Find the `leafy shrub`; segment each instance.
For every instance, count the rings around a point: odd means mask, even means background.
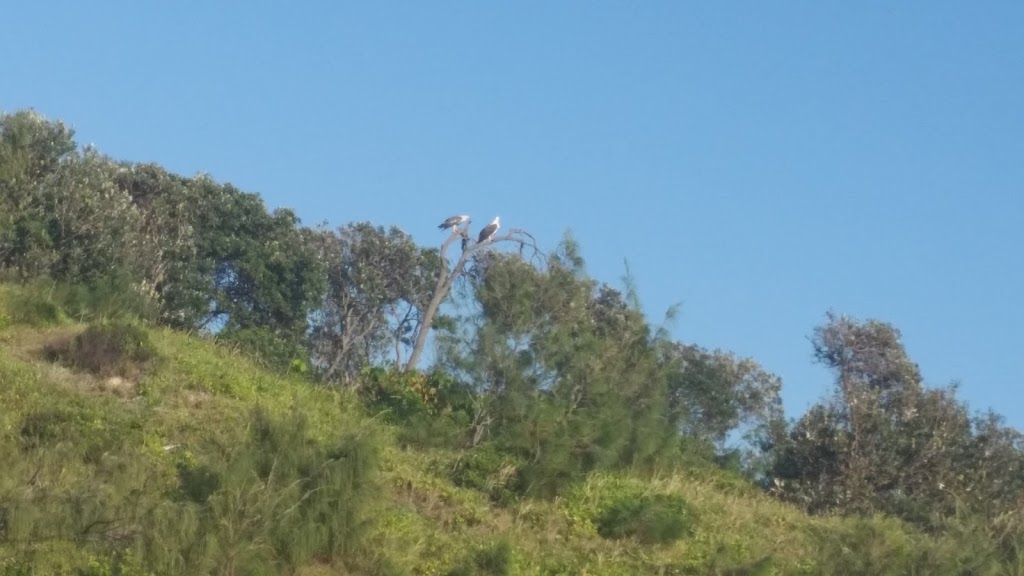
[[[61,362],[67,366],[101,376],[119,376],[130,378],[137,376],[151,363],[156,360],[157,354],[146,330],[138,325],[122,322],[91,325],[84,331],[69,341],[53,343],[46,348],[45,353],[50,359]]]
[[[404,372],[371,366],[363,371],[358,390],[363,403],[370,411],[381,413],[386,421],[402,426],[398,439],[403,445],[421,447],[455,447],[469,426],[473,410],[468,390],[452,378],[442,373]]]
[[[179,461],[177,465],[180,496],[192,502],[199,504],[205,503],[221,486],[221,478],[218,472],[210,466],[188,461]]]
[[[663,544],[675,541],[691,533],[693,521],[693,511],[686,501],[680,496],[672,494],[652,494],[646,495],[624,497],[615,502],[597,518],[597,531],[603,538],[616,539],[633,537],[644,544]]]
[[[269,370],[279,373],[291,372],[295,373],[308,374],[309,354],[296,339],[275,334],[269,327],[259,327],[257,328],[228,328],[221,332],[217,336],[218,341],[235,345],[244,353],[249,356]]]
[[[197,462],[183,452],[178,463],[178,492],[174,504],[162,507],[142,537],[147,566],[161,573],[290,573],[314,560],[337,562],[355,559],[374,518],[368,512],[377,488],[378,446],[373,438],[364,434],[345,433],[325,441],[314,439],[304,413],[297,411],[279,416],[259,407],[251,412],[245,441],[219,456],[207,455]]]
[[[585,478],[588,471],[609,465],[608,456],[614,457],[614,452],[601,447],[599,442],[580,441],[581,435],[587,433],[566,424],[559,406],[548,402],[538,402],[533,405],[529,424],[506,426],[504,430],[498,429],[493,432],[497,443],[504,452],[516,455],[523,463],[519,466],[514,489],[518,495],[549,499],[560,496],[575,483]]]
[[[650,485],[638,478],[612,474],[593,474],[584,482],[574,485],[566,496],[565,513],[572,522],[586,530],[595,532],[603,538],[612,539],[633,538],[643,544],[662,544],[671,542],[692,534],[697,518],[696,510],[681,496],[672,492],[651,492]]]
[[[503,539],[495,543],[472,551],[464,561],[448,572],[448,576],[466,576],[483,574],[495,576],[506,576],[513,573],[514,560],[512,547],[507,540]]]
[[[473,449],[462,453],[456,463],[451,469],[449,477],[456,486],[474,489],[487,494],[492,502],[502,505],[510,505],[515,502],[517,495],[515,489],[517,484],[520,462],[512,457],[499,451],[491,444],[483,444]]]
[[[126,272],[118,271],[82,284],[56,284],[53,295],[68,316],[80,322],[152,320],[158,315],[155,300],[140,292],[134,284],[132,279]]]
[[[367,367],[362,372],[358,389],[361,397],[367,407],[375,411],[385,412],[385,419],[392,421],[401,421],[416,413],[429,413],[432,409],[434,391],[426,387],[426,379],[423,374],[416,372],[404,372],[378,367]]]
[[[58,325],[66,320],[66,315],[56,299],[53,290],[52,284],[41,281],[37,281],[28,285],[15,287],[5,287],[0,290],[0,328],[12,325],[47,326]]]
[[[928,537],[904,522],[894,518],[878,515],[870,517],[848,517],[841,523],[812,531],[818,552],[817,568],[820,573],[860,575],[933,574],[981,574],[1004,573],[998,569],[999,563],[1007,561],[993,552],[991,540],[987,540],[973,528],[948,539]]]

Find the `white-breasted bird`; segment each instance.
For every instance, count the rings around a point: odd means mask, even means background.
[[[437,227],[440,229],[444,229],[451,228],[469,220],[471,218],[467,215],[457,215],[448,218]]]
[[[496,233],[500,226],[499,219],[497,215],[492,222],[481,230],[478,237],[478,243],[483,242],[488,240]]]

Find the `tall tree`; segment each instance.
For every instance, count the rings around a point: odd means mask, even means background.
[[[859,321],[829,312],[826,323],[816,328],[813,343],[816,357],[835,373],[834,395],[815,406],[786,430],[778,429],[767,446],[775,454],[769,474],[773,491],[785,498],[800,503],[813,512],[885,512],[919,523],[927,523],[939,515],[950,515],[962,504],[978,512],[985,506],[975,495],[984,494],[983,500],[1014,504],[1019,494],[1010,496],[1005,486],[1022,487],[1020,439],[1002,429],[995,421],[970,417],[966,406],[956,398],[956,387],[925,388],[918,366],[908,358],[898,329],[878,320]]]
[[[123,270],[137,282],[142,279],[146,262],[152,261],[155,255],[144,240],[144,219],[140,210],[133,204],[131,196],[117,185],[116,176],[124,169],[114,161],[89,148],[79,156],[75,156],[62,163],[48,182],[42,197],[48,219],[48,228],[55,255],[48,274],[57,279],[75,283],[88,281],[104,276],[115,270]]]
[[[621,294],[586,277],[574,245],[566,242],[541,270],[515,255],[491,253],[475,262],[468,276],[477,308],[459,324],[470,328],[442,339],[441,364],[464,381],[474,383],[479,400],[472,438],[475,443],[489,441],[522,460],[517,475],[521,491],[548,494],[589,470],[649,465],[673,450],[675,436],[665,417],[667,407],[666,380],[660,366],[650,330],[641,313],[626,303]]]
[[[34,277],[46,273],[56,256],[51,235],[52,218],[47,212],[45,194],[51,187],[52,178],[62,163],[75,154],[74,130],[59,121],[51,121],[30,109],[0,116],[0,269],[22,278]]]
[[[142,280],[146,292],[153,294],[158,303],[161,321],[178,328],[193,328],[199,326],[209,307],[208,283],[203,281],[198,257],[199,247],[196,230],[197,214],[196,209],[200,204],[198,191],[188,178],[173,174],[156,164],[140,164],[124,162],[114,177],[118,187],[130,196],[132,202],[142,213],[142,231],[133,242],[147,255],[140,264]]]
[[[228,329],[264,327],[277,334],[297,337],[306,333],[310,314],[326,288],[324,269],[308,233],[303,231],[294,212],[286,209],[268,211],[259,196],[241,191],[228,184],[220,185],[203,175],[189,181],[196,201],[194,211],[197,248],[195,269],[206,286],[207,310],[198,322],[202,326],[222,326]]]
[[[393,357],[396,366],[401,366],[404,351],[412,345],[411,335],[417,330],[431,294],[432,279],[436,273],[437,263],[436,252],[419,248],[410,236],[396,227],[387,228],[360,221],[332,231],[321,231],[317,237],[319,256],[327,272],[327,292],[315,312],[312,328],[312,342],[315,359],[328,380],[348,382],[363,367],[372,363],[382,363]]]

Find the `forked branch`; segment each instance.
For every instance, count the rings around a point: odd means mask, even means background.
[[[440,264],[437,282],[431,299],[423,314],[422,321],[418,327],[413,348],[405,367],[405,372],[414,369],[418,363],[435,316],[441,304],[450,292],[453,284],[462,273],[471,255],[491,245],[503,242],[519,243],[519,252],[522,257],[527,248],[531,249],[534,256],[542,255],[533,236],[521,229],[511,229],[504,235],[491,237],[482,242],[474,242],[470,239],[467,222],[467,227],[460,229],[453,227],[452,233],[442,245],[439,254]],[[449,272],[447,266],[448,262],[447,253],[452,244],[461,237],[463,250],[454,267]]]

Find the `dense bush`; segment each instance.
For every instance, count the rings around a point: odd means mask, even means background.
[[[255,361],[270,371],[278,373],[292,373],[305,375],[309,374],[309,353],[295,336],[277,334],[267,327],[257,328],[230,328],[217,333],[217,340],[229,346],[236,346]]]
[[[474,489],[486,494],[491,501],[500,505],[510,505],[518,499],[519,475],[523,462],[502,452],[489,442],[460,453],[448,476],[454,485]]]
[[[440,372],[423,373],[416,371],[405,372],[372,366],[361,371],[357,391],[367,408],[387,421],[400,425],[399,441],[404,445],[423,447],[457,447],[463,443],[468,432],[474,409],[470,391],[454,379]]]
[[[70,367],[104,377],[117,376],[128,378],[139,377],[157,357],[157,353],[146,330],[137,324],[122,322],[92,324],[82,332],[70,340],[50,344],[45,351],[49,357]]]
[[[582,483],[573,486],[567,496],[567,514],[573,521],[607,539],[631,538],[645,545],[667,544],[693,534],[698,519],[696,509],[680,495],[671,491],[658,491],[639,480],[622,476],[597,475]]]
[[[55,300],[51,283],[37,281],[22,287],[15,288],[10,286],[0,287],[0,328],[14,325],[41,326],[56,325],[65,321],[67,317],[59,303]]]
[[[311,440],[307,420],[299,413],[277,418],[258,408],[248,420],[250,433],[243,444],[221,458],[197,462],[185,456],[178,460],[179,496],[176,505],[163,509],[168,518],[144,542],[146,557],[158,560],[167,568],[196,573],[212,563],[221,569],[251,573],[277,573],[269,568],[275,565],[297,568],[316,558],[337,561],[352,558],[373,521],[366,513],[376,488],[377,448],[372,439],[348,434],[324,443]],[[180,556],[182,550],[192,551],[192,555]]]
[[[514,564],[514,553],[511,545],[506,539],[502,540],[471,551],[467,558],[463,560],[460,564],[448,572],[446,576],[468,576],[484,574],[491,576],[507,576],[513,574]]]
[[[672,542],[689,534],[693,526],[693,511],[681,497],[671,494],[647,494],[638,496],[631,495],[615,501],[596,518],[597,531],[603,537],[613,539],[632,537],[645,544],[663,544]]]
[[[872,518],[852,518],[842,525],[813,531],[818,553],[817,569],[826,574],[848,574],[852,576],[922,574],[1001,574],[999,560],[992,552],[990,544],[972,534],[962,534],[960,539],[930,540],[922,534],[907,529],[905,525],[894,519],[877,516]]]

